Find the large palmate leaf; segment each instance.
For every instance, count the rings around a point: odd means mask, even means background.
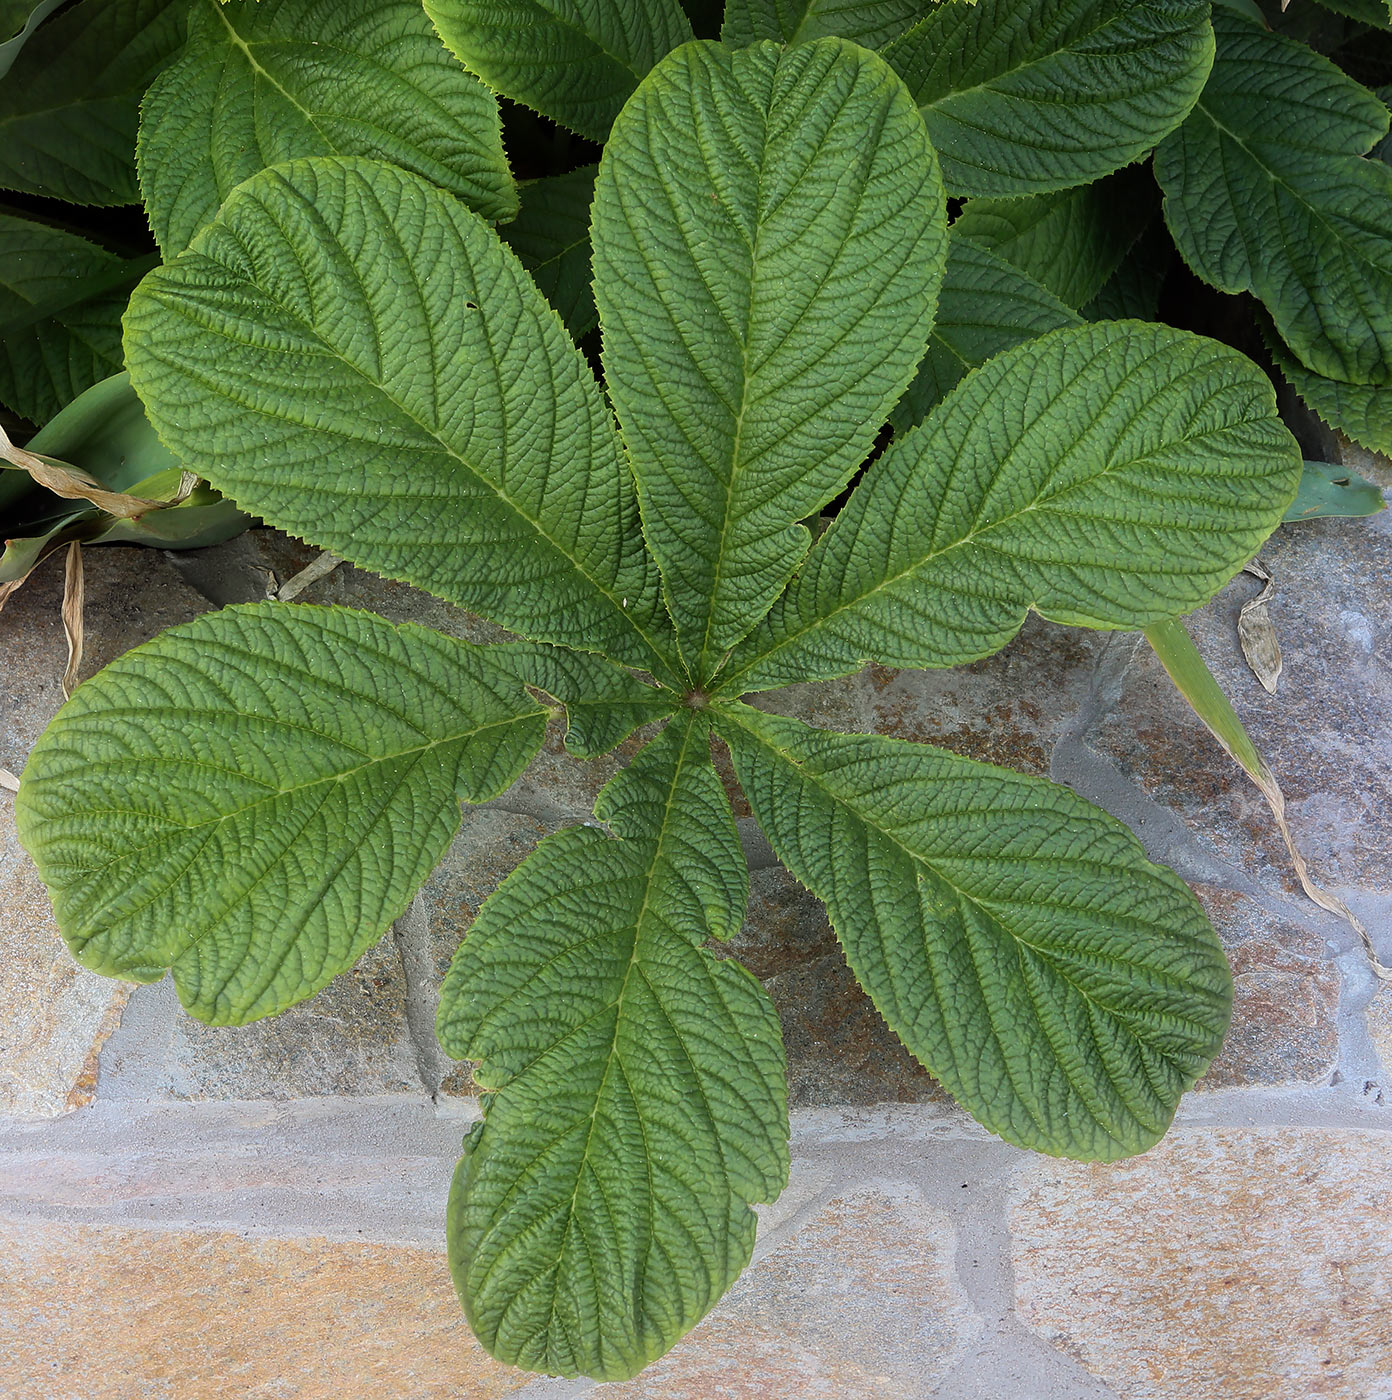
[[[184,41],[187,0],[85,0],[42,26],[24,47],[21,81],[6,81],[0,88],[0,187],[61,198],[81,204],[110,205],[136,202],[135,144],[141,95]]]
[[[960,218],[952,227],[949,250],[935,322],[926,353],[913,380],[890,417],[897,433],[922,422],[928,413],[966,373],[1002,351],[1045,332],[1078,323],[1082,319],[1051,292],[1010,263],[959,233]]]
[[[561,316],[573,338],[578,340],[598,324],[591,284],[590,217],[597,167],[587,166],[577,170],[529,182],[521,187],[521,211],[517,218],[499,230],[501,237],[513,250],[545,296]]]
[[[691,25],[677,0],[425,0],[425,8],[443,39],[467,67],[504,96],[523,103],[586,137],[602,142],[618,112],[643,76],[669,51],[692,37]]]
[[[16,803],[20,836],[49,887],[61,931],[80,962],[107,975],[152,982],[171,967],[181,1001],[195,1016],[214,1024],[239,1024],[280,1011],[323,987],[379,939],[444,852],[460,823],[459,802],[493,798],[511,783],[542,742],[545,714],[485,648],[345,609],[259,604],[230,608],[169,631],[113,663],[77,690],[33,750]]]
[[[664,589],[687,664],[703,678],[767,608],[801,560],[811,539],[800,523],[839,491],[862,460],[923,352],[946,250],[944,201],[932,149],[905,87],[879,58],[844,41],[829,39],[784,50],[767,43],[737,53],[717,43],[692,43],[666,59],[643,84],[616,123],[599,171],[594,212],[594,265],[606,380],[637,477],[645,531],[663,572]]]
[[[979,0],[975,5],[951,4],[933,7],[922,21],[883,51],[905,79],[923,111],[950,193],[965,195],[1014,195],[1060,189],[1094,180],[1138,159],[1183,120],[1201,91],[1214,54],[1208,0]]]
[[[183,461],[251,512],[373,571],[416,584],[529,637],[605,652],[666,675],[656,574],[642,544],[632,483],[608,409],[590,370],[521,266],[478,215],[420,177],[380,162],[320,157],[273,167],[239,186],[185,254],[149,276],[134,295],[126,321],[126,360],[158,432]]]
[[[296,157],[333,154],[380,157],[422,175],[461,198],[489,220],[508,219],[517,211],[517,199],[502,146],[496,100],[477,78],[463,72],[433,30],[418,0],[376,0],[369,6],[331,0],[195,0],[191,10],[187,51],[154,85],[145,99],[138,149],[140,184],[153,231],[167,259],[177,254],[215,213],[228,191],[261,168]]]
[[[748,1203],[774,1199],[788,1174],[784,1062],[778,1019],[760,984],[733,961],[718,960],[701,946],[710,935],[729,937],[741,924],[747,887],[742,853],[723,789],[709,761],[707,722],[689,711],[670,725],[602,794],[597,810],[619,839],[587,826],[551,835],[484,904],[446,979],[437,1025],[446,1053],[481,1059],[475,1078],[493,1092],[455,1177],[449,1208],[450,1265],[472,1327],[494,1356],[532,1370],[615,1379],[631,1376],[695,1324],[732,1282],[751,1255],[756,1224]]]
[[[926,6],[922,0],[832,0],[728,0],[721,35],[724,42],[739,48],[763,39],[792,44],[827,37],[844,37],[868,48],[878,48],[903,34],[920,18]]]
[[[32,421],[43,422],[90,386],[122,369],[120,318],[134,284],[150,265],[149,260],[126,260],[77,235],[33,220],[0,213],[0,402]]]
[[[1231,980],[1223,952],[1193,895],[1174,873],[1150,863],[1127,828],[1063,787],[921,745],[879,736],[828,733],[741,706],[720,710],[719,725],[747,796],[774,849],[797,877],[822,899],[854,973],[903,1042],[984,1125],[1018,1145],[1084,1159],[1111,1160],[1146,1149],[1164,1134],[1181,1094],[1200,1076],[1220,1047],[1230,1012]]]
[[[1064,191],[1009,199],[971,199],[953,226],[954,234],[968,237],[1020,268],[1071,307],[1079,308],[1102,288],[1158,210],[1160,198],[1147,168],[1133,165],[1093,184]]]
[[[1193,115],[1156,152],[1155,172],[1166,194],[1165,215],[1181,252],[1200,276],[1226,292],[1252,291],[1266,304],[1283,339],[1307,367],[1320,374],[1363,384],[1392,383],[1392,168],[1361,156],[1388,130],[1389,114],[1381,101],[1301,43],[1269,32],[1228,13],[1216,13],[1213,21],[1221,43],[1211,79]]]
[[[1132,628],[1196,608],[1237,571],[1278,523],[1298,484],[1302,454],[1278,417],[1270,382],[1250,360],[1225,346],[1167,326],[1119,321],[1064,328],[1018,346],[969,374],[919,427],[894,442],[865,477],[766,622],[736,651],[721,690],[757,689],[855,671],[869,660],[905,667],[951,666],[991,654],[1015,635],[1030,608],[1061,623]]]

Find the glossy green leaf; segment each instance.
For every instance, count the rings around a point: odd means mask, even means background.
[[[1363,517],[1378,513],[1386,508],[1382,488],[1342,465],[1307,460],[1304,464],[1300,485],[1295,498],[1284,517],[1287,523],[1308,519],[1327,517]]]
[[[77,235],[34,220],[0,213],[0,402],[31,421],[43,423],[90,386],[122,369],[120,319],[133,287],[150,265],[146,260],[126,260]]]
[[[318,991],[381,937],[444,852],[460,823],[459,802],[491,799],[510,785],[542,741],[545,714],[485,648],[344,609],[262,604],[224,609],[169,631],[122,657],[79,688],[32,752],[16,803],[19,834],[51,892],[59,926],[75,957],[93,970],[139,982],[158,980],[171,967],[181,1001],[196,1016],[213,1024],[239,1024],[277,1012]]]
[[[521,211],[516,219],[498,230],[503,240],[510,246],[577,341],[599,324],[591,285],[590,216],[597,166],[587,166],[575,171],[531,181],[521,187]]]
[[[1218,1053],[1229,1018],[1232,982],[1221,947],[1193,895],[1174,873],[1150,863],[1127,828],[1063,787],[921,745],[879,736],[829,733],[740,706],[721,710],[720,726],[746,794],[775,851],[799,880],[822,899],[853,971],[899,1038],[981,1123],[1015,1144],[1058,1155],[1105,1161],[1142,1151],[1162,1136],[1180,1098]]]
[[[425,8],[443,39],[466,66],[502,95],[524,104],[595,141],[603,142],[615,117],[644,75],[669,51],[692,38],[692,28],[677,0],[425,0]]]
[[[879,58],[842,40],[821,40],[782,51],[771,43],[736,52],[713,43],[690,44],[665,60],[639,89],[616,123],[601,165],[594,210],[594,265],[606,380],[637,477],[646,537],[663,571],[664,591],[688,665],[703,675],[758,620],[806,553],[811,538],[799,522],[837,494],[863,459],[923,353],[946,250],[944,201],[932,150],[905,87]]]
[[[784,1063],[778,1016],[751,974],[701,947],[708,937],[733,935],[743,916],[747,877],[725,793],[709,761],[707,723],[690,712],[675,720],[602,794],[596,812],[615,834],[575,826],[549,837],[483,905],[446,978],[437,1023],[445,1052],[482,1061],[474,1076],[489,1091],[481,1131],[471,1137],[455,1177],[448,1213],[450,1265],[471,1326],[492,1355],[528,1369],[609,1379],[630,1377],[696,1323],[747,1264],[755,1239],[752,1202],[773,1200],[788,1172]]]
[[[1266,339],[1277,368],[1304,403],[1329,424],[1366,448],[1392,455],[1392,386],[1353,384],[1316,374],[1299,361],[1290,350],[1268,333]]]
[[[1064,328],[1018,346],[969,374],[919,427],[894,442],[867,474],[766,622],[736,651],[720,688],[735,692],[845,674],[872,660],[900,667],[951,666],[989,655],[1015,636],[1029,609],[1068,625],[1132,629],[1201,605],[1246,562],[1279,521],[1298,484],[1301,453],[1279,419],[1270,382],[1249,359],[1216,342],[1160,325],[1119,321]]]
[[[1183,121],[1201,91],[1214,55],[1208,0],[980,0],[976,5],[950,4],[932,8],[918,24],[884,50],[886,58],[901,73],[922,110],[951,194],[1006,196],[1057,190],[1094,180],[1135,161]]]
[[[1102,288],[1158,210],[1158,194],[1146,166],[1132,166],[1096,183],[1070,190],[1011,199],[978,199],[969,201],[953,226],[954,235],[968,237],[1021,269],[1072,308],[1079,308]]]
[[[370,6],[324,0],[193,0],[186,53],[152,86],[144,105],[137,153],[141,187],[153,231],[167,260],[184,249],[236,185],[266,166],[303,156],[336,155],[379,157],[417,173],[455,194],[489,220],[511,218],[518,202],[502,146],[497,101],[478,79],[464,72],[440,41],[417,0],[375,0]]]
[[[517,260],[478,215],[420,177],[379,162],[320,157],[270,168],[238,187],[188,251],[141,283],[126,319],[126,353],[133,381],[160,435],[183,461],[244,508],[365,568],[423,587],[531,638],[596,650],[669,676],[655,570],[642,545],[632,483],[609,412],[592,373]]]
[[[1266,304],[1282,338],[1307,367],[1320,374],[1362,384],[1392,383],[1392,168],[1361,157],[1388,131],[1389,115],[1382,102],[1308,47],[1221,12],[1213,20],[1221,42],[1213,76],[1192,116],[1156,153],[1155,172],[1165,192],[1165,215],[1181,252],[1200,277],[1227,292],[1251,291]]]
[[[927,414],[969,370],[1023,341],[1061,327],[1079,323],[1080,317],[1047,289],[1013,265],[958,233],[959,221],[952,228],[947,262],[936,316],[927,351],[914,379],[890,418],[898,434],[923,421]]]
[[[22,81],[7,81],[0,88],[0,187],[93,205],[112,205],[137,202],[135,147],[140,99],[149,85],[184,42],[187,0],[85,0],[43,25],[24,47]]]
[[[761,40],[792,44],[828,37],[842,37],[869,48],[879,48],[903,34],[919,20],[927,6],[923,0],[732,0],[727,3],[721,36],[725,43],[740,48]]]

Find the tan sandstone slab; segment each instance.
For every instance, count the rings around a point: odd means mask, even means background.
[[[866,1186],[835,1197],[821,1206],[788,1241],[746,1273],[707,1320],[663,1358],[631,1382],[600,1387],[604,1400],[921,1400],[955,1366],[979,1335],[983,1325],[965,1295],[953,1269],[955,1234],[950,1220],[903,1189]]]
[[[1122,1400],[1386,1400],[1392,1393],[1392,1233],[1387,1229],[1386,1204],[1392,1192],[1392,1138],[1374,1131],[1180,1129],[1144,1156],[1108,1166],[1035,1160],[1018,1177],[1009,1210],[1017,1307],[1022,1321],[1109,1385]]]
[[[334,1400],[369,1394],[376,1400],[494,1400],[520,1389],[531,1377],[490,1359],[470,1334],[453,1292],[443,1256],[431,1250],[382,1244],[246,1238],[230,1232],[169,1233],[126,1228],[25,1222],[0,1226],[0,1393],[12,1400]]]

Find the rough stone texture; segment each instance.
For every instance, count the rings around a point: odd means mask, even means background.
[[[955,1237],[951,1220],[905,1191],[868,1185],[831,1198],[785,1243],[747,1273],[706,1321],[634,1382],[604,1387],[605,1400],[802,1400],[920,1400],[958,1362],[982,1328],[952,1269]]]
[[[1392,1305],[1392,1244],[1383,1209],[1392,1189],[1392,1156],[1386,1134],[1356,1131],[1195,1129],[1178,1131],[1149,1154],[1107,1167],[1038,1161],[1022,1170],[1010,1207],[1016,1304],[1023,1321],[1109,1384],[1122,1400],[1383,1400],[1392,1393],[1392,1337],[1384,1324]]]
[[[472,1337],[456,1302],[442,1254],[421,1248],[302,1240],[247,1239],[230,1232],[163,1232],[104,1226],[25,1224],[0,1226],[0,1392],[14,1400],[221,1400],[331,1400],[366,1394],[386,1400],[491,1400],[518,1390],[530,1378],[489,1359]]]
[[[1340,1052],[1337,1023],[1341,980],[1323,938],[1300,925],[1275,915],[1250,896],[1202,884],[1195,889],[1222,940],[1235,978],[1233,1019],[1221,1053],[1197,1087],[1203,1089],[1327,1082]]]
[[[1385,1084],[1392,1082],[1392,984],[1381,983],[1378,987],[1365,1012],[1367,1028],[1376,1053],[1380,1061]]]

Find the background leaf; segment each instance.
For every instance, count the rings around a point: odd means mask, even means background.
[[[1392,383],[1392,168],[1360,157],[1388,130],[1389,114],[1380,100],[1307,47],[1221,11],[1213,19],[1220,43],[1212,78],[1192,116],[1156,151],[1155,172],[1165,193],[1165,216],[1181,252],[1199,276],[1226,292],[1252,291],[1268,306],[1282,338],[1305,365],[1319,374],[1363,384]]]
[[[0,85],[0,187],[92,205],[112,205],[137,202],[135,147],[140,99],[148,86],[184,42],[187,0],[86,0],[48,21],[25,45],[22,79]]]
[[[904,1045],[986,1126],[1015,1144],[1058,1155],[1108,1161],[1144,1150],[1162,1137],[1178,1102],[1220,1049],[1231,1007],[1231,979],[1221,947],[1192,894],[1173,872],[1151,864],[1127,828],[1063,787],[907,741],[825,732],[741,706],[720,712],[720,726],[746,794],[774,849],[798,879],[822,899],[852,969]]]
[[[1005,196],[1056,190],[1094,180],[1136,160],[1182,121],[1201,91],[1214,54],[1208,0],[979,0],[975,5],[951,4],[935,7],[912,29],[883,50],[921,106],[950,194]]]
[[[193,1015],[213,1024],[241,1024],[282,1010],[320,989],[380,938],[442,855],[459,826],[459,802],[490,799],[509,786],[542,742],[545,716],[512,675],[489,660],[488,649],[346,609],[262,604],[224,609],[169,631],[122,657],[81,686],[40,739],[25,770],[16,808],[20,835],[50,889],[60,929],[79,962],[107,975],[149,982],[171,967],[180,999]]]
[[[1297,487],[1301,453],[1278,417],[1270,381],[1250,360],[1224,345],[1164,326],[1121,321],[1065,328],[1016,346],[968,375],[919,427],[897,440],[872,466],[768,619],[734,654],[722,690],[755,689],[854,672],[870,660],[901,667],[954,666],[991,654],[1015,635],[1029,610],[1071,625],[1130,628],[1192,610],[1240,569],[1280,520]]]
[[[167,259],[182,251],[237,184],[264,167],[301,156],[337,155],[378,157],[413,171],[454,194],[490,220],[511,218],[518,203],[502,144],[496,100],[477,79],[463,72],[436,35],[418,0],[376,0],[369,6],[327,0],[193,0],[186,53],[151,88],[144,106],[137,154],[141,187],[153,231]]]
[[[743,47],[762,39],[791,44],[827,37],[842,37],[869,48],[879,48],[907,31],[922,15],[925,0],[813,0],[729,0],[721,33],[722,40],[733,47]]]
[[[40,23],[58,8],[63,0],[10,0],[5,0],[0,5],[0,55],[0,79],[6,77],[24,45]]]
[[[426,0],[425,8],[445,42],[469,68],[499,93],[534,109],[592,140],[603,142],[615,117],[640,80],[667,52],[693,37],[689,20],[676,0],[492,0]]]
[[[642,545],[632,484],[610,414],[592,373],[521,266],[478,215],[420,177],[382,163],[322,157],[272,167],[238,187],[188,251],[141,283],[126,319],[126,349],[133,382],[161,436],[183,461],[251,512],[358,565],[427,589],[531,638],[596,650],[668,675],[655,570]]]
[[[706,721],[687,711],[606,788],[596,809],[620,839],[578,826],[550,836],[484,904],[451,968],[442,993],[438,1029],[446,1053],[481,1059],[475,1078],[490,1091],[481,1132],[470,1142],[455,1178],[449,1206],[450,1264],[472,1328],[495,1357],[530,1369],[616,1380],[633,1375],[698,1321],[748,1263],[756,1229],[749,1202],[774,1199],[788,1175],[785,1067],[778,1018],[759,983],[733,961],[718,960],[701,946],[711,934],[729,937],[741,923],[747,890],[743,857],[724,791],[710,763]]]
[[[946,249],[944,202],[933,153],[904,86],[880,59],[843,41],[823,40],[782,51],[769,43],[737,53],[717,44],[691,44],[665,60],[642,85],[616,124],[601,165],[594,210],[594,265],[606,380],[638,482],[645,533],[663,571],[664,588],[687,663],[704,678],[780,592],[811,542],[800,522],[837,494],[860,463],[923,353]]]
[[[577,341],[599,324],[591,285],[590,216],[597,166],[587,166],[577,170],[526,182],[521,188],[521,212],[515,220],[499,229],[500,237],[510,246]]]
[[[1392,454],[1392,385],[1385,386],[1354,384],[1316,374],[1300,362],[1288,348],[1278,342],[1268,328],[1266,340],[1276,366],[1300,398],[1326,422],[1362,445],[1374,451]]]

